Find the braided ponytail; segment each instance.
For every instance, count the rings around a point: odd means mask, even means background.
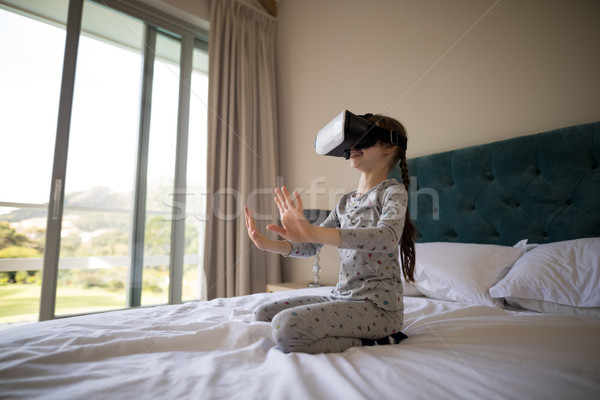
[[[412,222],[407,207],[404,227],[399,245],[400,249],[400,258],[403,275],[406,282],[414,282],[414,273],[416,256],[415,251],[416,228]],[[373,115],[366,118],[382,128],[399,132],[402,136],[407,137],[406,131],[403,125],[398,121],[390,117],[379,115]],[[397,162],[400,167],[402,182],[408,193],[410,181],[406,158],[406,149],[402,148],[398,146],[392,165],[390,167],[390,171],[394,168]]]
[[[400,255],[403,273],[406,282],[414,282],[414,272],[416,256],[415,251],[415,246],[416,228],[410,218],[408,207],[406,211],[405,223],[400,242]],[[406,190],[408,192],[410,180],[409,179],[407,163],[404,149],[401,149],[402,156],[401,157],[399,163],[402,175],[402,180]]]

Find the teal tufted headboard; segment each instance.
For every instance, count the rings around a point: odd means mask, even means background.
[[[408,163],[411,186],[409,193],[409,210],[419,232],[418,242],[444,241],[513,245],[526,237],[530,243],[552,242],[600,235],[600,121],[457,150],[410,159]],[[395,170],[392,175],[398,179],[400,170]]]

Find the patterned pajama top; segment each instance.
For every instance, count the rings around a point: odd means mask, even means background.
[[[363,194],[359,195],[354,191],[343,196],[327,218],[320,226],[339,229],[342,243],[339,249],[341,266],[337,285],[332,291],[330,297],[337,300],[356,300],[371,301],[377,307],[392,311],[403,311],[403,295],[399,257],[399,244],[404,226],[406,213],[408,196],[404,187],[394,179],[388,179]],[[288,257],[309,257],[314,255],[323,245],[308,243],[291,243],[292,250]]]

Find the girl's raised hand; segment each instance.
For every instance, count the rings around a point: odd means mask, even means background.
[[[271,239],[269,239],[256,229],[254,217],[252,211],[248,207],[244,207],[245,219],[249,237],[253,242],[259,250],[268,251],[272,251],[273,244]]]
[[[261,250],[276,253],[283,255],[288,255],[292,249],[291,245],[288,241],[272,240],[268,238],[256,229],[255,220],[251,209],[244,207],[245,218],[248,234],[255,246]]]
[[[280,189],[275,189],[276,196],[275,201],[279,210],[281,221],[281,226],[275,225],[268,225],[267,229],[272,231],[278,234],[282,237],[292,242],[311,242],[311,230],[312,226],[304,216],[303,211],[303,204],[298,191],[293,190],[293,199],[287,188],[284,186]]]

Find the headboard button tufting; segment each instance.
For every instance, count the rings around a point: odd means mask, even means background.
[[[600,156],[600,121],[471,147],[409,159],[408,168],[420,194],[410,198],[418,211],[412,216],[422,242],[445,241],[491,243],[511,246],[525,237],[533,243],[546,243],[583,237],[600,236],[600,208],[595,200],[600,192],[599,170]],[[392,176],[400,181],[402,171],[397,167]]]

